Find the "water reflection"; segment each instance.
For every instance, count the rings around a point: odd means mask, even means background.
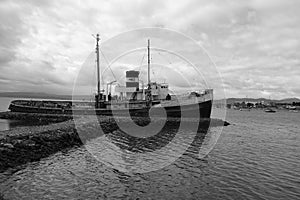
[[[30,126],[45,125],[49,123],[42,122],[44,123],[40,122],[27,121],[19,120],[14,120],[0,119],[0,131],[10,130],[14,128],[26,126]]]
[[[0,119],[0,131],[9,130],[10,128],[9,124],[9,120]]]
[[[10,174],[0,174],[0,191],[6,199],[299,199],[299,167],[300,163],[299,154],[299,139],[300,119],[298,114],[279,112],[274,115],[268,115],[262,111],[241,112],[232,110],[229,121],[235,124],[225,128],[223,134],[214,150],[206,157],[199,159],[198,154],[199,146],[203,147],[209,133],[219,127],[212,127],[206,135],[199,134],[187,152],[170,165],[159,170],[141,174],[137,173],[126,173],[110,168],[96,160],[84,147],[80,147],[57,153],[38,162],[29,164],[23,168]],[[109,137],[116,142],[123,143],[111,134]],[[129,149],[126,143],[122,147],[126,150],[135,150],[138,148]],[[123,136],[124,144],[127,139]]]

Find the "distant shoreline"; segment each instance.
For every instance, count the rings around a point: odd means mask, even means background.
[[[60,95],[44,93],[37,93],[19,92],[0,92],[0,97],[11,98],[16,98],[23,99],[21,98],[32,99],[45,99],[62,100],[72,100],[73,98],[73,96],[71,95]],[[75,95],[76,99],[90,99],[91,96],[87,95]]]
[[[49,99],[55,99],[68,100],[72,100],[73,95],[64,95],[45,93],[25,92],[0,92],[0,97],[17,98],[22,98]],[[243,102],[241,101],[250,102],[257,102],[261,101],[270,102],[280,102],[289,103],[296,102],[300,102],[299,98],[292,97],[283,99],[277,99],[257,98],[239,98],[229,97],[231,98],[221,99],[216,99],[213,101],[217,102],[221,102],[225,100],[229,103],[236,102]],[[89,95],[76,95],[77,100],[78,99],[89,99],[92,97]]]

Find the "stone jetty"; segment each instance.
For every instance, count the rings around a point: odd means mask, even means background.
[[[0,119],[20,120],[25,121],[35,122],[39,122],[42,124],[52,123],[56,123],[66,121],[72,119],[72,115],[64,114],[52,114],[34,113],[30,113],[12,112],[9,111],[5,112],[0,112]]]
[[[0,173],[11,167],[27,163],[27,162],[36,161],[44,157],[46,157],[54,153],[63,149],[77,145],[81,145],[82,143],[76,132],[74,124],[72,120],[68,121],[49,125],[26,127],[21,127],[6,131],[0,132]]]
[[[34,120],[51,123],[47,125],[31,126],[14,128],[10,130],[0,132],[0,173],[10,168],[24,164],[28,162],[37,161],[52,154],[64,149],[82,145],[88,140],[89,140],[99,136],[93,128],[100,126],[95,126],[95,123],[99,123],[104,134],[112,133],[118,129],[116,122],[120,123],[125,123],[132,119],[137,125],[144,126],[148,124],[150,119],[142,118],[129,119],[124,117],[110,117],[98,116],[97,121],[90,122],[87,116],[82,117],[85,120],[78,120],[82,123],[75,126],[74,119],[69,115],[49,115],[26,113],[19,113],[5,112],[0,114],[0,118],[19,120],[27,120],[31,121]],[[206,128],[210,125],[215,126],[225,126],[230,124],[221,120],[214,120],[206,119],[208,120],[201,121],[199,125],[199,130],[204,127]],[[169,126],[173,127],[181,120],[175,119],[168,119]],[[78,128],[85,130],[85,135],[78,135]],[[132,140],[136,140],[133,137]],[[92,131],[87,131],[92,129]]]

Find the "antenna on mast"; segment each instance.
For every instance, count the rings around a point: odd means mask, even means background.
[[[152,97],[151,92],[151,87],[150,72],[150,39],[148,39],[148,44],[147,48],[148,54],[148,90],[146,96],[147,103],[145,104],[148,106],[152,105],[151,104]]]
[[[97,62],[96,60],[97,64],[97,94],[99,95],[101,91],[100,80],[100,60],[99,56],[100,58],[99,51],[99,40],[100,42],[99,34],[97,34],[96,37],[96,50]]]
[[[148,52],[148,84],[150,87],[150,39],[148,39],[148,48],[147,46]]]
[[[99,103],[98,105],[99,99],[100,101],[102,97],[101,96],[100,75],[100,66],[99,49],[99,44],[100,38],[98,33],[96,36],[96,38],[93,34],[92,36],[96,39],[96,55],[97,71],[97,93],[95,97],[96,98],[95,101],[96,99],[95,106],[97,108],[99,108]]]

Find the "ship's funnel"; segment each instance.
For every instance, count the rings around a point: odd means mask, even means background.
[[[139,89],[139,71],[131,70],[130,71],[126,71],[126,88],[133,88],[129,90],[133,91],[131,90],[138,91]],[[131,99],[132,95],[132,92],[126,92],[126,97],[127,99]],[[133,89],[134,88],[136,89]]]

